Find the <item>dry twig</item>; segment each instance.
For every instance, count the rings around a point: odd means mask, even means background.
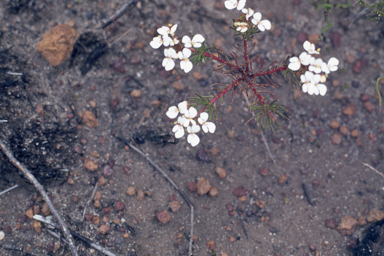
[[[15,185],[11,187],[1,192],[0,191],[0,196],[18,187],[18,185]]]
[[[194,207],[190,200],[188,198],[180,189],[172,179],[155,163],[145,154],[131,143],[123,138],[119,137],[115,137],[120,140],[146,159],[155,169],[159,171],[162,175],[177,191],[183,198],[191,209],[191,227],[189,245],[189,251],[188,256],[192,256],[192,249],[193,235],[194,223],[193,225],[194,217]]]
[[[104,29],[106,27],[113,22],[114,22],[122,16],[130,7],[138,2],[138,0],[132,0],[128,1],[114,14],[113,15],[106,19],[101,20],[101,23],[100,28]]]
[[[49,207],[54,216],[56,217],[59,222],[61,230],[63,231],[65,237],[68,241],[68,244],[70,248],[70,250],[73,256],[78,256],[78,255],[74,241],[74,240],[70,232],[70,231],[64,221],[58,213],[54,207],[52,202],[45,191],[43,187],[28,169],[13,156],[2,140],[0,140],[0,147],[1,149],[8,158],[12,164],[20,170],[36,188],[39,192]]]
[[[366,163],[361,163],[364,165],[368,167],[372,170],[378,174],[383,178],[384,178],[384,174],[380,172],[376,169],[370,165]]]
[[[104,248],[93,242],[87,238],[71,230],[70,231],[72,235],[73,236],[84,242],[95,249],[109,256],[116,256],[115,254],[109,251]],[[34,215],[33,218],[39,221],[47,224],[54,227],[55,228],[59,228],[59,225],[52,221],[40,215]],[[48,229],[46,229],[51,235],[59,239],[61,239],[66,243],[68,243],[68,241],[56,233]]]

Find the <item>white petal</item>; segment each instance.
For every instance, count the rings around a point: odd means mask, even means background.
[[[195,48],[199,48],[203,45],[200,43],[194,43],[193,47]]]
[[[203,124],[205,125],[202,125],[202,130],[206,133],[210,132],[209,131],[207,124]]]
[[[201,34],[197,34],[193,37],[192,41],[195,42],[200,42],[201,43],[205,41],[205,39]]]
[[[300,69],[301,65],[299,62],[292,62],[294,63],[290,63],[288,66],[289,69],[293,71],[296,71]]]
[[[185,64],[183,69],[185,72],[186,73],[190,72],[192,70],[193,66],[192,62],[190,61],[183,61]]]
[[[191,56],[191,52],[192,53],[190,49],[186,48],[184,48],[182,52],[183,54],[183,58],[187,59]]]
[[[193,118],[195,118],[197,114],[197,110],[193,107],[190,107],[188,111],[188,117]]]
[[[187,110],[187,105],[188,107],[187,101],[182,101],[184,102],[180,102],[178,105],[179,110],[181,114],[185,114],[185,113]]]
[[[308,84],[303,84],[302,87],[302,91],[305,93],[309,92],[308,91]]]
[[[318,84],[318,88],[321,96],[324,96],[326,94],[327,90],[327,89],[326,85],[322,84]]]
[[[326,63],[322,63],[321,68],[321,69],[324,73],[329,74],[330,72],[328,65]]]
[[[193,147],[197,146],[198,145],[200,141],[199,137],[195,134],[189,134],[187,140],[191,145]]]
[[[206,125],[206,127],[207,125],[210,133],[214,133],[216,128],[216,125],[212,122],[207,122]]]
[[[312,72],[306,71],[304,75],[305,75],[306,79],[306,81],[311,81],[313,79],[314,75]]]
[[[176,106],[171,106],[166,113],[166,114],[169,118],[173,119],[177,117],[179,111],[178,110]]]
[[[174,34],[176,30],[178,25],[176,24],[172,26],[170,30],[170,33],[173,34]]]
[[[256,22],[256,24],[252,21],[256,26],[257,24],[260,20],[261,20],[262,16],[260,12],[258,12],[254,14],[253,17],[253,18]]]
[[[200,115],[200,117],[203,121],[203,122],[207,121],[209,117],[208,113],[204,112],[203,111]],[[204,124],[203,123],[199,121],[200,124]]]
[[[311,57],[307,52],[302,52],[299,56],[299,58],[301,62],[301,64],[305,65],[309,65]]]
[[[184,36],[182,39],[182,43],[184,43],[184,46],[188,48],[192,47],[191,40],[188,36]]]
[[[195,124],[192,126],[192,130],[194,133],[198,133],[200,130],[200,126]]]
[[[184,132],[185,133],[183,128],[181,128],[176,131],[175,136],[176,138],[180,138],[184,136]]]
[[[309,52],[311,49],[311,43],[309,41],[305,41],[303,45],[303,48],[307,51]]]
[[[167,35],[169,32],[169,28],[167,26],[163,26],[156,31],[161,35]]]
[[[163,35],[163,43],[165,47],[167,47],[172,43],[172,39],[167,35]]]
[[[309,95],[313,95],[315,92],[315,86],[311,84],[309,84],[308,87],[308,93]]]
[[[169,71],[173,69],[175,65],[175,62],[171,59],[166,59],[168,60],[165,66],[165,70],[168,71]]]
[[[233,1],[228,0],[224,2],[225,7],[230,10],[235,8],[236,6],[236,2],[234,5]]]
[[[237,7],[237,10],[242,10],[244,7],[246,3],[246,0],[240,0]]]
[[[262,31],[267,30],[270,30],[271,28],[271,22],[268,20],[265,20],[261,21],[258,27],[258,28]],[[261,25],[263,26],[263,30],[260,29],[259,26]]]
[[[154,37],[152,41],[150,42],[150,46],[155,49],[157,49],[162,45],[162,41],[160,37]]]

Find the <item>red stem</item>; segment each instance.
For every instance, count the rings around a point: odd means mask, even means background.
[[[222,91],[220,93],[210,100],[209,104],[212,104],[216,102],[219,98],[225,94],[234,87],[242,80],[244,79],[242,78],[240,78],[236,80],[230,85]],[[197,116],[207,108],[207,106],[205,106],[205,107],[198,111],[197,115],[195,116]]]
[[[247,53],[247,42],[245,38],[243,39],[244,45],[244,56],[246,68],[245,71],[247,74],[249,70],[249,57]]]
[[[272,74],[276,72],[283,71],[289,68],[286,66],[281,66],[283,67],[278,67],[274,69],[262,72],[259,72],[253,75],[252,79],[254,79],[256,77],[260,76],[264,76]]]

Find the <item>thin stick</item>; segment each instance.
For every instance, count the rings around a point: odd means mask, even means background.
[[[268,144],[263,132],[262,128],[261,126],[260,130],[263,140],[264,143],[268,153],[276,168],[276,166],[275,160],[272,155]],[[243,92],[243,97],[244,97],[248,106],[250,106],[250,104],[247,96],[245,92],[243,90],[242,94]],[[251,112],[254,118],[255,118],[255,116],[254,112]],[[259,128],[259,124],[257,124],[258,126]]]
[[[192,256],[192,249],[193,235],[194,223],[193,225],[194,217],[194,207],[190,200],[188,198],[180,189],[172,179],[155,163],[145,154],[131,143],[123,138],[115,136],[115,137],[123,142],[135,151],[146,159],[155,169],[159,171],[168,182],[172,185],[188,204],[191,210],[191,228],[189,246],[189,251],[188,256]]]
[[[70,231],[72,235],[73,236],[84,242],[95,249],[109,256],[116,256],[115,254],[109,251],[102,247],[85,237],[71,230]],[[58,224],[40,215],[34,215],[33,218],[37,220],[52,226],[56,228],[58,228]],[[62,238],[64,242],[68,243],[68,241],[59,235],[54,232],[47,229],[48,233],[60,239],[61,238]]]
[[[87,205],[88,207],[94,197],[96,191],[98,187],[98,181],[97,181],[93,190],[91,196],[87,202],[84,208],[83,214],[82,217],[83,221],[84,219],[85,214],[87,207]]]
[[[1,139],[0,141],[0,145],[1,149],[7,157],[8,157],[12,164],[20,170],[36,188],[39,192],[49,207],[54,216],[56,217],[59,222],[61,230],[63,231],[65,237],[68,241],[69,246],[71,252],[73,256],[78,256],[78,255],[74,241],[74,240],[67,226],[64,221],[58,213],[54,207],[48,195],[45,191],[43,187],[26,167],[15,158],[5,145]]]
[[[14,185],[14,186],[7,189],[1,192],[0,191],[0,196],[18,187],[18,185]]]
[[[380,172],[376,169],[370,165],[366,163],[361,163],[364,165],[368,167],[372,170],[378,174],[383,178],[384,178],[384,174]]]
[[[131,0],[129,1],[128,1],[114,14],[108,18],[106,19],[101,20],[101,23],[100,28],[104,29],[106,27],[113,22],[120,18],[130,7],[138,2],[138,0]]]

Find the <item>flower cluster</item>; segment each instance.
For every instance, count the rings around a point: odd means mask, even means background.
[[[174,25],[170,24],[167,26],[163,26],[157,30],[159,36],[152,38],[154,39],[150,42],[150,46],[155,49],[159,48],[163,45],[168,48],[164,49],[164,55],[165,57],[161,65],[168,71],[172,70],[175,65],[175,59],[181,60],[180,64],[180,68],[187,73],[193,68],[193,64],[189,59],[192,53],[191,48],[200,48],[205,39],[201,34],[197,34],[191,39],[188,35],[182,37],[181,41],[175,36],[175,32],[177,28],[177,24]],[[182,42],[185,46],[180,47]],[[182,49],[177,52],[176,53],[176,49]]]
[[[329,59],[328,63],[324,62],[321,58],[316,58],[311,55],[319,54],[320,49],[316,50],[315,45],[309,42],[310,41],[305,41],[303,46],[306,51],[301,53],[298,57],[293,57],[289,59],[289,63],[288,68],[293,71],[298,71],[302,68],[300,77],[303,92],[307,93],[311,95],[320,95],[324,96],[327,91],[327,87],[323,83],[325,82],[328,75],[331,71],[336,71],[338,68],[339,60],[334,57]],[[324,74],[320,73],[324,71]]]
[[[256,25],[260,32],[261,31],[270,30],[271,28],[271,22],[267,20],[261,20],[262,16],[260,12],[255,12],[253,9],[249,8],[244,8],[246,3],[246,0],[227,0],[223,3],[227,9],[234,9],[241,10],[245,15],[245,20],[243,21],[237,21],[233,24],[238,32],[244,33],[250,28],[251,24],[252,23],[255,27]],[[251,16],[253,18],[250,20]]]
[[[187,141],[193,148],[199,144],[200,140],[197,134],[201,129],[206,133],[214,133],[216,128],[215,124],[211,122],[208,122],[209,117],[208,113],[204,112],[200,113],[199,119],[197,117],[198,111],[193,107],[189,107],[187,101],[183,101],[178,104],[178,106],[170,106],[166,114],[170,119],[175,119],[177,116],[177,121],[175,121],[175,125],[172,130],[175,134],[175,138],[180,138],[184,136],[186,130],[188,132]]]

